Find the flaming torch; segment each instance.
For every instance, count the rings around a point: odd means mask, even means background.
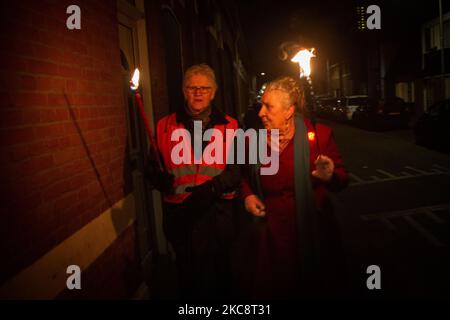
[[[150,146],[153,152],[158,164],[160,170],[163,171],[164,169],[157,149],[156,148],[156,142],[153,134],[151,129],[149,121],[144,109],[144,106],[141,95],[138,90],[139,86],[139,82],[140,74],[139,69],[136,68],[134,72],[133,76],[130,82],[130,87],[133,92],[135,92],[135,101],[139,111],[141,118],[144,122],[149,140],[151,145]]]
[[[318,137],[316,127],[316,121],[315,116],[313,113],[315,110],[315,101],[311,78],[310,76],[311,74],[311,58],[316,57],[314,53],[314,48],[308,49],[303,49],[297,52],[297,54],[290,60],[293,62],[298,63],[300,71],[299,75],[301,80],[305,81],[306,93],[306,100],[311,110],[310,119],[313,125],[314,133],[308,133],[308,139],[311,141],[316,139],[316,144],[318,153],[320,156],[320,150],[318,141]]]

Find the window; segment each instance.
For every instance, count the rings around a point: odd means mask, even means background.
[[[433,25],[433,26],[425,28],[425,49],[426,51],[430,51],[435,50],[440,48],[439,41],[440,41],[439,36],[439,25]]]
[[[444,48],[450,47],[450,20],[448,20],[443,23],[444,45]]]

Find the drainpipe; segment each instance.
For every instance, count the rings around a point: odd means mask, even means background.
[[[441,74],[444,79],[445,69],[444,48],[444,43],[443,24],[442,4],[442,0],[439,0],[439,18],[440,36],[441,56]]]

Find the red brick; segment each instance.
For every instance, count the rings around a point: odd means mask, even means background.
[[[72,189],[69,184],[67,180],[63,180],[55,183],[44,189],[42,193],[42,196],[44,200],[45,201],[53,199],[70,191],[72,191]]]
[[[12,106],[12,102],[11,95],[8,93],[4,92],[0,92],[0,107],[10,107]]]
[[[46,123],[58,121],[59,122],[64,121],[68,121],[70,120],[69,115],[69,111],[65,109],[46,109],[44,110],[40,110],[40,122],[42,123]]]
[[[46,45],[37,44],[33,44],[33,58],[36,59],[46,61],[50,61],[59,63],[62,59],[62,53],[60,49],[54,47],[50,47]]]
[[[36,88],[36,81],[34,77],[30,76],[21,76],[21,88],[24,90],[35,90]]]
[[[41,142],[48,148],[52,150],[56,150],[60,148],[59,140],[59,136],[51,136]]]
[[[50,47],[61,48],[61,43],[63,42],[64,38],[63,36],[56,34],[52,32],[48,32],[43,30],[39,30],[38,35],[39,42],[40,42]]]
[[[30,109],[26,108],[28,109],[23,110],[22,123],[22,125],[35,125],[40,123],[41,119],[41,110],[36,108]]]
[[[52,85],[53,89],[58,90],[60,92],[64,91],[65,87],[65,81],[64,79],[56,78],[52,78]]]
[[[81,174],[71,178],[70,183],[70,185],[73,190],[77,190],[82,187],[88,184],[91,180],[91,179],[88,174]]]
[[[67,105],[67,102],[66,97],[62,94],[57,94],[51,93],[53,94],[48,94],[48,105],[51,106],[62,106]],[[70,98],[68,97],[69,102],[70,102]]]
[[[14,209],[20,212],[21,211],[28,211],[37,207],[42,204],[42,200],[40,192],[38,192],[27,197],[26,195],[18,202],[14,204]]]
[[[75,124],[79,125],[78,124],[79,120],[75,120],[68,123],[64,126],[64,134],[67,135],[79,135],[78,129],[77,128]]]
[[[92,105],[96,104],[96,96],[92,95],[74,95],[73,100],[74,100],[74,104],[83,106],[86,105]]]
[[[68,121],[72,120],[70,116],[70,113],[68,109],[58,109],[54,111],[56,112],[55,116],[56,116],[55,120],[58,121]]]
[[[39,141],[35,143],[29,145],[30,152],[32,156],[40,154],[52,153],[55,149],[55,147],[50,146],[48,142],[48,141],[43,140],[45,141]]]
[[[79,91],[84,93],[99,92],[98,85],[97,81],[93,81],[81,80],[79,82]]]
[[[28,60],[28,69],[30,73],[39,74],[54,75],[58,75],[58,68],[57,64],[49,62],[34,60]]]
[[[84,70],[83,71],[83,76],[82,78],[86,80],[92,80],[97,81],[101,80],[101,77],[98,71],[94,69],[86,69]]]
[[[74,64],[84,68],[92,68],[93,66],[93,59],[88,56],[80,56],[74,63]]]
[[[24,183],[28,183],[35,188],[42,189],[55,182],[59,180],[61,180],[61,173],[59,169],[57,168],[50,168],[44,172],[38,172],[35,174],[27,178]]]
[[[74,193],[69,193],[62,196],[54,202],[54,211],[57,213],[64,210],[65,209],[72,206],[77,202],[78,202],[79,197],[78,196],[78,192],[72,192]]]
[[[29,147],[28,145],[25,145],[21,146],[15,147],[13,151],[11,151],[11,159],[14,161],[20,161],[30,157],[31,156]]]
[[[29,175],[49,168],[53,166],[53,159],[51,155],[45,155],[41,156],[32,158],[29,160],[27,160],[19,165],[19,168],[23,175]]]
[[[23,111],[13,110],[7,110],[2,112],[2,116],[0,118],[0,128],[7,128],[17,126],[21,124],[22,124]]]
[[[39,126],[34,128],[36,133],[36,137],[40,139],[57,138],[65,133],[65,126],[62,124],[51,124],[49,125]]]
[[[33,140],[35,136],[33,128],[29,127],[31,128],[10,129],[4,130],[0,130],[0,145],[4,146],[8,146],[23,143],[25,143]]]
[[[33,26],[33,27],[42,29],[45,28],[45,24],[44,24],[46,16],[43,14],[33,11],[31,14],[31,15],[30,19]]]
[[[79,108],[79,119],[86,119],[91,118],[91,115],[90,108],[82,107],[83,108]]]
[[[104,119],[96,119],[94,120],[89,120],[88,123],[88,128],[89,130],[94,129],[101,129],[105,127],[105,123],[106,124]]]
[[[36,77],[36,90],[41,91],[55,91],[57,90],[61,92],[61,91],[65,89],[65,82],[63,79],[59,79],[51,77]]]
[[[28,62],[26,58],[24,58],[7,53],[0,52],[0,57],[0,70],[6,70],[18,72],[27,72],[28,70]]]
[[[59,66],[59,75],[63,77],[72,78],[77,78],[81,77],[83,73],[81,69],[80,68],[76,68],[64,66]]]
[[[17,93],[12,95],[12,101],[14,105],[22,107],[37,106],[46,106],[47,104],[47,96],[46,94],[36,93],[28,93],[24,92],[22,93]]]
[[[76,80],[66,80],[66,90],[69,92],[76,92],[78,88],[78,84]]]
[[[56,165],[60,165],[80,158],[81,154],[81,149],[79,148],[68,148],[70,149],[65,149],[61,151],[57,152],[53,154],[54,164]]]
[[[68,140],[67,145],[70,146],[77,146],[81,145],[81,141],[79,135],[67,135]]]
[[[53,89],[52,84],[52,78],[48,77],[35,77],[36,85],[36,90],[41,91],[48,91],[52,89]]]

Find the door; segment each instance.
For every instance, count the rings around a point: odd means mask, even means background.
[[[158,252],[158,243],[162,241],[158,231],[157,215],[161,216],[160,203],[160,196],[148,190],[144,178],[144,165],[147,161],[149,152],[146,129],[134,100],[134,94],[130,89],[130,80],[135,68],[139,68],[141,73],[139,88],[143,98],[146,112],[149,121],[153,124],[153,114],[151,106],[150,78],[149,73],[144,13],[143,9],[144,1],[132,1],[118,0],[118,27],[122,73],[122,78],[127,118],[128,136],[126,152],[131,173],[130,192],[134,194],[136,213],[136,237],[141,261],[141,265],[146,282],[149,283],[151,276],[152,257]]]

